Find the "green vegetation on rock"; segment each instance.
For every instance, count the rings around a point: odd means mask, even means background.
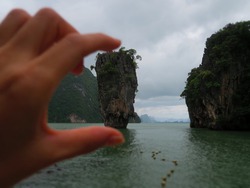
[[[188,76],[185,88],[181,95],[181,96],[185,98],[187,104],[192,127],[206,127],[214,129],[246,130],[250,130],[250,49],[250,21],[246,21],[233,24],[229,24],[217,32],[207,39],[201,66],[197,68],[192,69]]]

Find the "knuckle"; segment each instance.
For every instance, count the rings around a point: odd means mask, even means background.
[[[12,92],[13,93],[19,93],[19,94],[25,91],[29,93],[30,92],[36,90],[37,87],[39,87],[38,82],[38,76],[34,74],[34,70],[31,68],[25,68],[23,69],[17,69],[10,74],[9,85]]]
[[[29,18],[30,17],[28,13],[25,11],[21,9],[13,9],[9,14],[9,16],[13,18],[19,22],[22,23],[26,22]]]
[[[22,9],[16,8],[12,10],[9,12],[10,17],[11,16],[18,16],[23,14],[27,14],[26,11],[25,11]]]
[[[36,13],[39,14],[56,14],[56,13],[52,8],[46,7],[41,9]]]
[[[75,47],[81,45],[82,44],[81,39],[79,34],[75,33],[70,33],[72,34],[68,34],[65,38],[66,42],[70,45],[75,46]]]
[[[43,8],[41,9],[37,12],[36,16],[47,19],[51,20],[52,18],[52,20],[58,18],[59,16],[53,9],[49,8]]]
[[[8,68],[10,69],[4,69],[1,73],[1,77],[2,75],[3,79],[1,79],[0,86],[0,90],[7,90],[12,87],[16,82],[17,84],[17,82],[22,76],[22,72],[18,69]]]

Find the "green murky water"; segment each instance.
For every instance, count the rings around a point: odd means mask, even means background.
[[[219,132],[202,129],[190,129],[188,124],[167,123],[165,124],[130,124],[127,130],[121,130],[126,138],[126,143],[118,147],[101,149],[91,154],[75,158],[59,163],[41,171],[17,185],[16,188],[77,188],[83,187],[88,188],[155,188],[159,187],[180,188],[245,188],[250,187],[250,132]],[[75,128],[84,125],[74,124],[53,124],[52,126],[60,129],[71,128]],[[162,186],[161,181],[165,181]]]

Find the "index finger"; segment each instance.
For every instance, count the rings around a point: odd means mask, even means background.
[[[111,37],[100,33],[94,34],[88,34],[84,35],[76,34],[72,34],[68,35],[41,55],[36,61],[39,67],[39,69],[43,69],[50,78],[57,82],[59,82],[67,73],[71,71],[76,67],[78,63],[82,61],[82,58],[97,50],[110,51],[120,46],[121,42],[120,40]]]

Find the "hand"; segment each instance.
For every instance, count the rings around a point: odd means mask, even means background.
[[[120,41],[103,34],[91,34],[81,35],[68,23],[54,11],[50,9],[43,9],[33,16],[22,10],[17,9],[10,12],[0,25],[0,149],[0,187],[5,187],[10,186],[38,170],[55,162],[61,160],[81,154],[85,154],[103,146],[109,146],[122,143],[124,139],[121,133],[114,129],[106,127],[90,127],[78,129],[60,131],[51,129],[47,123],[48,104],[56,88],[64,76],[69,72],[79,73],[83,70],[82,59],[89,54],[97,50],[103,50],[108,51],[112,50],[120,45]]]

